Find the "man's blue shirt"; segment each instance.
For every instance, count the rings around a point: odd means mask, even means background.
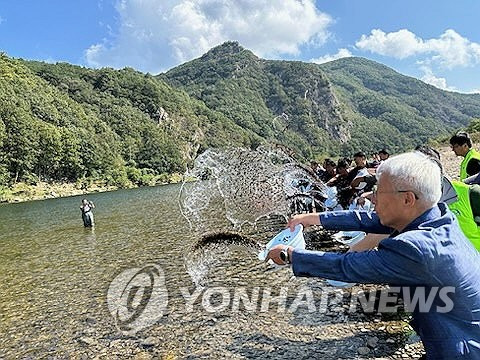
[[[387,284],[397,286],[408,287],[411,295],[420,288],[424,288],[427,296],[432,288],[454,287],[455,291],[448,294],[453,303],[452,311],[442,313],[439,309],[445,308],[445,303],[437,290],[433,303],[428,312],[420,311],[418,305],[414,308],[412,325],[422,340],[429,359],[453,359],[459,357],[466,359],[480,359],[480,255],[462,233],[455,218],[443,203],[421,214],[400,233],[380,224],[377,214],[359,211],[340,211],[319,214],[322,227],[331,230],[365,231],[370,233],[391,234],[379,243],[378,249],[362,252],[351,252],[344,254],[315,252],[306,250],[294,250],[292,257],[293,272],[297,276],[315,276],[348,282]]]

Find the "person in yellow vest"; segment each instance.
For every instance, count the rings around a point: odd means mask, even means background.
[[[450,142],[451,147],[455,154],[455,155],[464,157],[464,158],[461,164],[460,175],[460,180],[464,182],[469,183],[475,178],[477,178],[480,171],[480,153],[472,148],[472,142],[470,137],[468,133],[464,132],[460,132],[455,135],[451,137]]]
[[[450,181],[456,193],[456,199],[451,199],[454,201],[446,201],[447,204],[450,210],[456,217],[460,227],[464,234],[472,243],[476,249],[480,251],[480,185],[468,185],[458,181]]]
[[[460,181],[449,180],[444,174],[439,152],[429,146],[419,145],[414,149],[425,154],[435,161],[440,168],[442,176],[442,196],[439,202],[445,202],[450,210],[456,217],[462,231],[478,251],[480,251],[480,185],[476,184],[468,185]],[[471,141],[468,134],[464,133],[469,140],[470,148],[471,146]],[[474,151],[472,148],[470,151]]]

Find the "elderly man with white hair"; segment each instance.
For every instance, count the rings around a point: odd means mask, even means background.
[[[288,226],[292,228],[299,224],[306,226],[321,225],[326,229],[334,230],[364,231],[369,233],[390,234],[380,242],[377,250],[342,254],[294,249],[280,244],[270,250],[268,257],[278,264],[291,263],[295,276],[313,276],[354,283],[375,283],[401,286],[411,294],[421,290],[427,296],[434,290],[432,305],[423,309],[418,302],[414,307],[412,325],[421,338],[425,348],[427,359],[480,359],[480,255],[462,233],[454,216],[443,203],[437,204],[441,196],[440,166],[424,154],[411,152],[390,158],[381,164],[377,170],[378,187],[374,195],[375,213],[354,210],[298,215],[290,219]],[[451,305],[448,309],[441,289],[454,289],[449,294]]]

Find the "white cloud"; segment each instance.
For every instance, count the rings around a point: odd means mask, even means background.
[[[103,50],[103,46],[99,44],[97,44],[89,47],[85,52],[86,58],[88,59],[89,65],[93,66],[94,67],[99,67],[102,65],[96,60],[99,56],[99,53]]]
[[[458,34],[453,30],[448,30],[443,34],[441,35],[439,39],[432,39],[428,41],[428,48],[431,53],[435,54],[432,59],[437,60],[444,66],[448,68],[459,66],[468,66],[480,63],[480,44],[472,42]]]
[[[311,59],[310,62],[320,64],[335,60],[346,57],[350,57],[353,55],[352,54],[349,50],[345,48],[341,48],[336,54],[332,55],[328,54],[314,59]]]
[[[382,55],[389,56],[401,59],[414,55],[419,52],[420,52],[424,45],[423,40],[419,38],[411,32],[405,29],[400,30],[396,32],[388,33],[388,34],[378,29],[372,30],[370,36],[362,35],[360,39],[356,43],[357,47],[362,50],[367,50]]]
[[[421,80],[440,89],[444,90],[453,91],[459,91],[454,87],[449,87],[445,78],[437,77],[433,73],[432,69],[426,66],[422,66],[421,69],[424,73],[424,74],[421,78]]]
[[[428,61],[439,64],[443,67],[450,68],[461,66],[465,67],[480,64],[480,44],[473,42],[462,36],[452,29],[447,30],[437,38],[424,40],[408,30],[404,29],[394,32],[386,33],[379,29],[373,29],[370,35],[362,35],[360,39],[356,43],[357,48],[386,56],[402,59],[412,56],[424,55]]]
[[[0,25],[5,21],[0,15]]]
[[[476,89],[475,89],[468,91],[467,91],[464,93],[471,94],[480,94],[480,88]]]
[[[284,54],[299,55],[301,45],[309,45],[318,46],[323,44],[329,36],[327,28],[333,22],[330,17],[316,8],[314,0],[119,0],[116,7],[120,17],[120,28],[111,43],[106,42],[92,45],[85,52],[86,62],[92,66],[109,66],[116,67],[131,66],[144,71],[156,72],[199,56],[212,47],[228,40],[235,40],[258,55],[264,57]]]

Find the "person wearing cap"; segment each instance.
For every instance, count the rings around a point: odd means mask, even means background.
[[[422,308],[417,301],[413,306],[411,325],[422,340],[426,353],[426,359],[480,359],[480,270],[480,253],[476,251],[462,232],[454,216],[444,203],[438,203],[441,196],[441,169],[428,155],[417,152],[412,152],[391,157],[380,165],[377,171],[378,186],[373,197],[375,212],[355,211],[338,211],[299,215],[290,219],[288,225],[291,229],[300,223],[305,226],[320,225],[329,230],[363,231],[368,233],[389,234],[380,242],[377,250],[350,252],[343,254],[296,249],[282,245],[275,246],[269,252],[267,258],[278,264],[291,263],[293,272],[297,276],[321,277],[344,282],[386,284],[402,287],[404,297],[413,295],[418,291],[432,298],[431,306]],[[441,307],[447,303],[439,295],[445,287],[453,287],[453,293],[449,293],[450,307],[444,312]]]
[[[450,138],[450,145],[456,156],[461,156],[465,158],[461,161],[460,170],[460,180],[469,183],[479,176],[480,170],[480,153],[472,148],[472,142],[470,137],[468,133],[464,132],[459,132]]]

